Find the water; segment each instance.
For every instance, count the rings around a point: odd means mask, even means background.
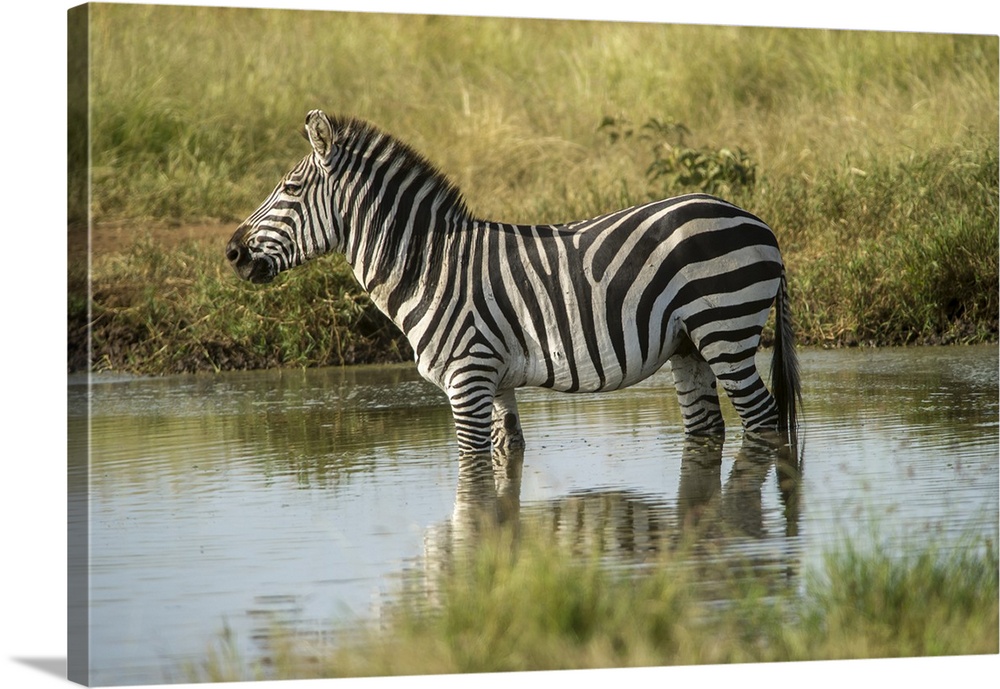
[[[876,541],[895,553],[929,541],[956,548],[968,547],[970,536],[996,538],[998,511],[998,353],[996,347],[801,352],[804,385],[803,480],[792,492],[778,485],[785,465],[772,449],[743,440],[729,405],[725,443],[685,442],[668,370],[625,392],[574,396],[529,389],[518,393],[528,451],[498,473],[460,465],[445,398],[408,366],[244,373],[150,379],[110,378],[70,379],[70,456],[85,456],[89,408],[90,660],[93,685],[184,682],[228,631],[243,658],[258,657],[275,622],[308,634],[375,618],[400,590],[402,578],[438,570],[470,539],[484,510],[504,520],[540,517],[552,525],[554,539],[589,552],[597,546],[610,567],[640,567],[693,527],[717,545],[705,557],[739,557],[757,576],[799,579],[846,539]],[[88,495],[84,472],[70,469],[71,499]]]

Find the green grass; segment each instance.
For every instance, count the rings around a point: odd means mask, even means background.
[[[997,555],[992,544],[987,544],[984,551],[975,549],[945,557],[931,548],[896,560],[883,552],[866,553],[850,548],[826,561],[825,580],[812,586],[804,620],[807,642],[818,647],[824,658],[895,657],[996,653],[998,640],[997,593],[998,580]]]
[[[240,282],[219,258],[219,247],[196,241],[183,242],[167,250],[148,238],[136,241],[127,250],[100,263],[92,277],[92,303],[89,328],[95,368],[161,373],[206,370],[294,367],[397,361],[410,357],[407,343],[366,297],[359,294],[353,276],[344,261],[309,265],[301,269],[301,277],[264,288]],[[88,316],[85,302],[70,299],[70,342],[83,342]],[[86,274],[71,273],[71,284],[84,285]],[[86,354],[78,348],[70,354],[82,366]]]
[[[995,341],[998,309],[997,147],[984,141],[979,147],[932,150],[900,161],[871,160],[866,168],[827,173],[813,182],[799,182],[768,191],[757,212],[785,230],[784,242],[797,323],[807,342],[829,344],[892,344]]]
[[[204,279],[235,279],[219,267],[222,253],[162,245],[188,277],[159,285],[172,301],[164,306],[151,287],[172,276],[142,261],[177,224],[215,222],[233,226],[252,211],[307,148],[299,133],[306,112],[314,107],[370,119],[426,154],[462,189],[474,213],[515,222],[554,222],[586,217],[651,199],[715,185],[713,189],[753,211],[774,227],[783,248],[802,342],[833,345],[996,341],[998,304],[998,37],[562,21],[98,4],[91,7],[91,201],[73,187],[70,221],[135,228],[140,247],[94,261],[95,315],[118,339],[96,347],[94,360],[99,366],[148,372],[236,365],[313,365],[338,361],[335,344],[302,342],[292,329],[326,329],[333,320],[321,295],[331,279],[361,308],[364,301],[337,261],[321,262],[331,273],[303,268],[278,285],[280,299],[229,286],[209,287]],[[152,358],[132,346],[153,336],[187,351],[184,334],[228,342],[227,332],[207,333],[193,323],[228,325],[208,315],[209,303],[231,314],[247,308],[257,313],[261,329],[235,352]],[[609,137],[608,119],[640,126],[652,120],[672,125],[649,136]],[[82,333],[87,315],[78,307],[69,318]],[[169,326],[165,314],[188,327]]]
[[[907,556],[890,556],[878,548],[864,550],[848,547],[826,558],[819,570],[799,586],[796,580],[767,585],[737,564],[700,566],[682,549],[627,575],[609,570],[597,558],[564,553],[537,524],[524,527],[516,547],[507,533],[484,540],[467,560],[460,559],[435,581],[433,601],[412,589],[373,629],[328,647],[277,632],[267,676],[279,678],[464,673],[619,667],[980,654],[998,652],[998,560],[992,541],[952,555],[927,547]],[[226,667],[216,658],[207,660],[199,674],[216,680],[249,679],[258,671],[230,655]],[[721,609],[699,593],[698,583],[714,577],[723,583],[711,589],[711,598],[731,601]]]

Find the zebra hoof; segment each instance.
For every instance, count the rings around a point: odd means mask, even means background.
[[[512,413],[506,413],[502,420],[495,419],[492,429],[492,440],[494,450],[500,452],[523,450],[525,446],[523,435],[520,428],[516,414]]]

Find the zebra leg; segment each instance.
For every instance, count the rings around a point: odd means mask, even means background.
[[[691,342],[687,340],[669,360],[684,423],[685,433],[691,435],[702,435],[717,434],[724,431],[724,422],[721,413],[716,384],[716,377],[712,369]]]
[[[451,387],[446,390],[451,407],[460,451],[462,455],[490,455],[492,446],[491,437],[491,428],[494,392],[493,387],[474,385],[463,387]]]
[[[518,414],[514,389],[499,392],[493,400],[491,435],[493,450],[504,453],[510,450],[518,450],[523,449],[525,445]]]
[[[728,395],[740,417],[744,430],[752,432],[772,432],[777,428],[778,412],[775,400],[765,385],[759,373],[755,360],[756,346],[751,349],[743,350],[741,359],[738,354],[723,355],[711,360],[711,368],[719,382]]]

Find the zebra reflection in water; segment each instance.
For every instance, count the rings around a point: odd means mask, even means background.
[[[609,561],[627,565],[655,564],[659,556],[682,547],[724,541],[760,541],[798,536],[800,475],[796,458],[787,444],[754,434],[745,434],[724,483],[722,476],[724,442],[721,438],[685,437],[681,459],[677,499],[624,489],[598,489],[577,491],[558,498],[522,506],[520,493],[524,451],[495,455],[492,461],[471,457],[461,459],[452,518],[430,527],[424,537],[423,571],[428,594],[433,594],[438,575],[451,569],[457,559],[471,555],[482,541],[503,532],[516,547],[522,520],[551,535],[553,545],[575,555],[599,555]],[[782,533],[769,533],[764,516],[761,494],[773,470],[782,509]],[[796,571],[785,562],[770,562],[781,570]]]

